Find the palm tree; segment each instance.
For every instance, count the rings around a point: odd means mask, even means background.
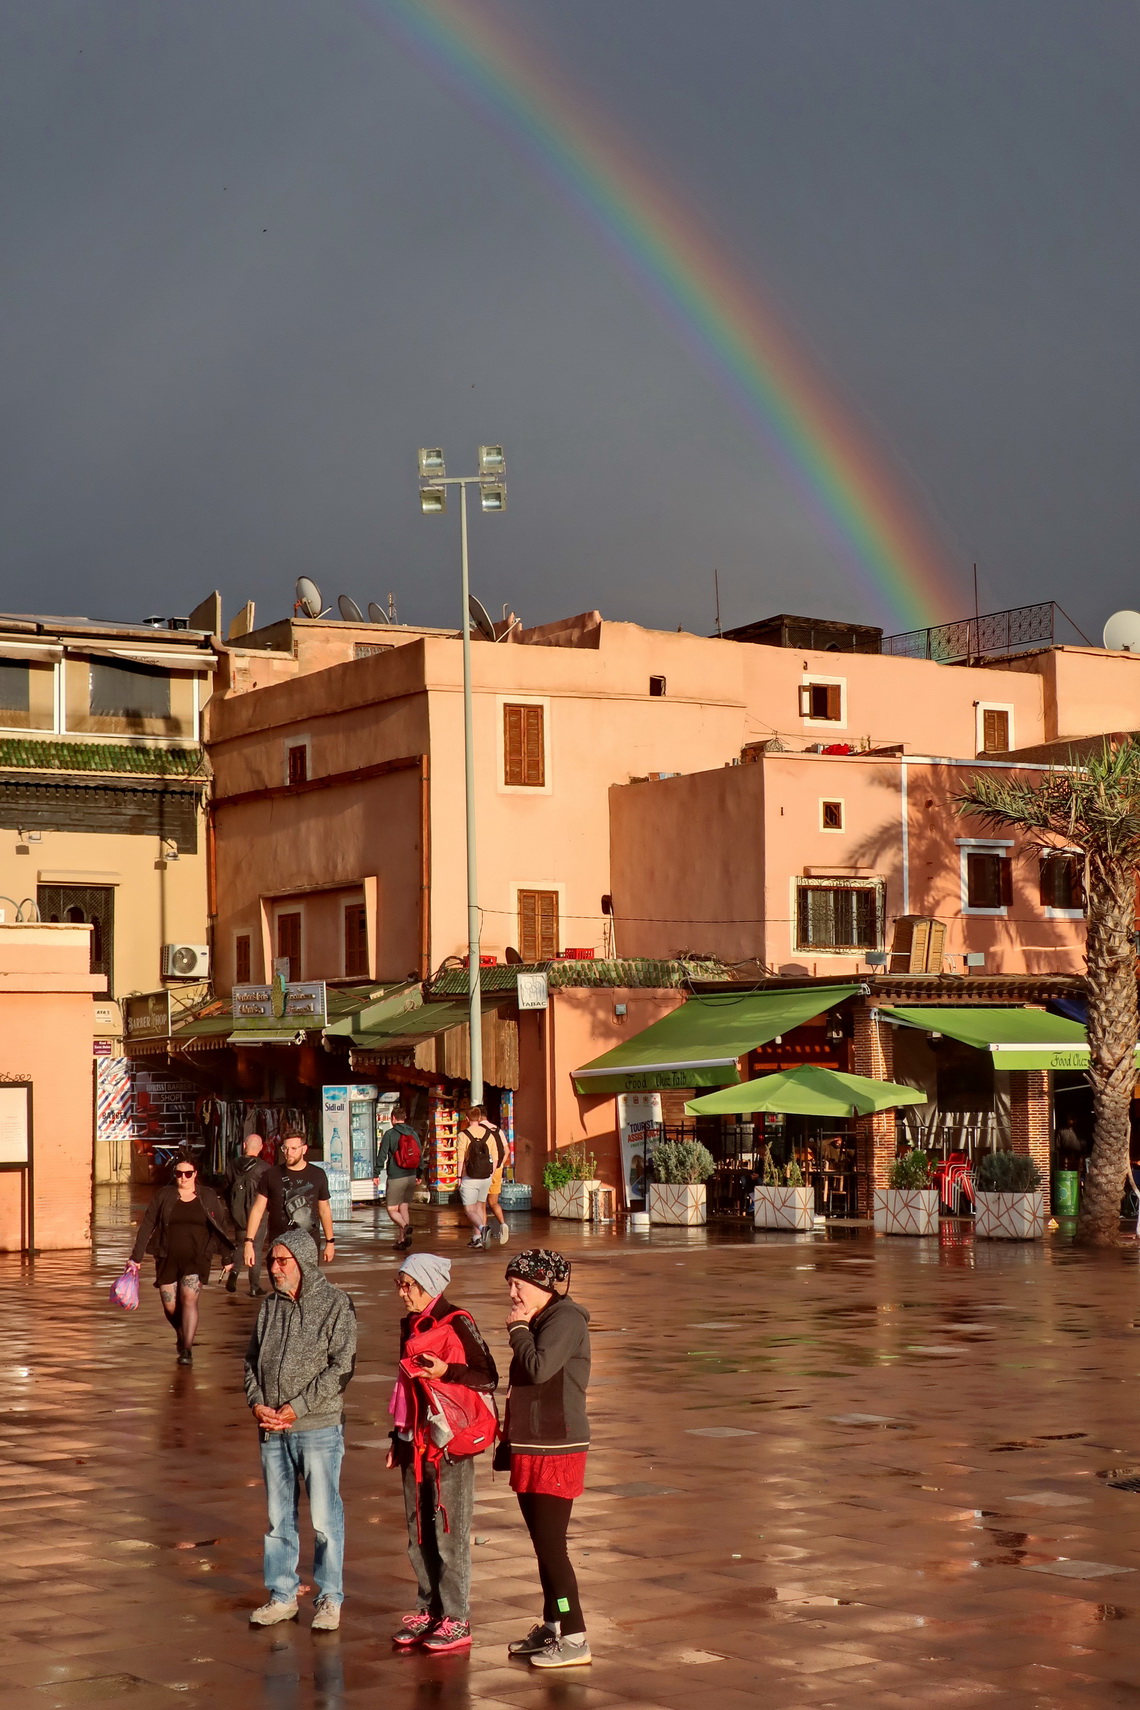
[[[1077,1239],[1094,1245],[1116,1245],[1120,1234],[1120,1203],[1129,1166],[1130,1106],[1136,1077],[1135,1054],[1139,1030],[1135,949],[1137,874],[1140,864],[1140,744],[1131,738],[1080,758],[1070,755],[1070,767],[1048,771],[1038,782],[990,773],[972,779],[969,789],[957,798],[959,811],[979,816],[990,829],[1018,829],[1042,852],[1073,846],[1084,852],[1087,907],[1087,969],[1089,1068],[1095,1119],[1094,1142],[1077,1231]]]

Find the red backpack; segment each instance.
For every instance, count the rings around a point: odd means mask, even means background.
[[[460,1317],[472,1322],[470,1315],[457,1310],[428,1329],[410,1333],[400,1364],[401,1373],[408,1381],[412,1411],[411,1423],[417,1458],[438,1462],[445,1452],[451,1459],[477,1455],[495,1444],[499,1423],[494,1397],[470,1387],[430,1378],[415,1363],[416,1355],[430,1353],[450,1364],[465,1364],[465,1350],[452,1324]]]
[[[392,1161],[399,1173],[418,1173],[422,1158],[422,1150],[417,1135],[411,1130],[396,1124],[398,1131],[398,1138]]]

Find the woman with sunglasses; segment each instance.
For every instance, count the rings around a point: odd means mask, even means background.
[[[156,1192],[139,1228],[130,1262],[137,1267],[147,1251],[156,1259],[155,1285],[159,1290],[164,1314],[176,1333],[179,1365],[190,1365],[198,1325],[200,1289],[209,1279],[212,1257],[219,1253],[224,1259],[223,1275],[232,1268],[236,1232],[224,1203],[212,1188],[199,1182],[197,1165],[187,1156],[179,1155],[175,1160],[172,1183]]]

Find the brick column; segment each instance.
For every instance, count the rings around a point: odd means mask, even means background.
[[[855,1119],[857,1178],[860,1216],[869,1218],[873,1213],[873,1188],[886,1188],[888,1169],[895,1159],[897,1125],[895,1111],[889,1110]],[[893,1080],[893,1031],[886,1022],[871,1019],[871,1005],[865,1002],[854,1010],[853,1073],[881,1080]]]
[[[1011,1071],[1010,1076],[1010,1115],[1011,1149],[1014,1153],[1030,1155],[1042,1173],[1047,1205],[1051,1205],[1050,1144],[1051,1134],[1051,1106],[1050,1077],[1047,1071]]]

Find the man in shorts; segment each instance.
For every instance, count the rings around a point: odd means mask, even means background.
[[[385,1204],[388,1216],[397,1231],[395,1250],[406,1252],[412,1245],[411,1205],[422,1162],[422,1150],[417,1132],[406,1122],[406,1107],[398,1103],[392,1110],[392,1121],[378,1147],[376,1161],[376,1180],[386,1173]]]
[[[493,1190],[495,1197],[492,1209],[498,1223],[500,1243],[510,1236],[497,1198],[507,1153],[506,1144],[498,1128],[487,1120],[483,1105],[472,1105],[469,1111],[467,1125],[457,1135],[457,1155],[459,1171],[459,1196],[465,1213],[474,1230],[470,1247],[485,1248],[488,1244],[486,1224],[488,1203]]]

